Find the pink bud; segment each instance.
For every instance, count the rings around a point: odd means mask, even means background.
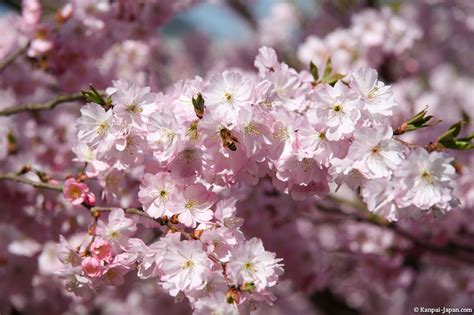
[[[97,258],[93,257],[87,257],[82,261],[81,265],[83,270],[88,276],[93,277],[100,277],[103,273],[103,268],[100,262]]]
[[[98,259],[98,260],[110,262],[111,261],[113,257],[112,248],[109,242],[102,239],[96,239],[92,244],[90,248],[91,252],[93,253],[94,257]]]
[[[84,201],[86,201],[84,202],[90,206],[95,206],[96,200],[95,195],[91,192],[87,192],[89,193],[86,193]]]

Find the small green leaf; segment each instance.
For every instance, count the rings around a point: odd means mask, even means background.
[[[241,286],[241,290],[248,293],[251,293],[256,290],[255,289],[256,287],[254,282],[247,282],[245,283]]]
[[[345,77],[345,75],[337,73],[333,75],[328,78],[327,83],[331,85],[332,86],[334,86],[335,83]]]
[[[92,85],[89,85],[90,89],[89,91],[81,91],[81,94],[85,97],[88,102],[92,102],[102,106],[106,111],[112,107],[112,101],[111,96],[108,96],[108,97],[104,99],[104,98],[101,93],[102,92],[97,91]]]
[[[315,82],[318,82],[319,78],[319,74],[317,66],[311,61],[310,64],[310,71],[312,75]]]
[[[471,142],[474,138],[474,133],[466,137],[455,139],[462,131],[462,126],[466,123],[462,120],[451,126],[448,130],[439,137],[437,141],[445,147],[450,149],[461,150],[465,150],[474,148],[474,143]]]
[[[328,58],[327,62],[324,69],[323,74],[322,81],[327,82],[332,73],[332,65],[331,58]]]
[[[464,121],[461,120],[453,125],[444,133],[438,138],[439,143],[440,142],[445,139],[453,139],[457,137],[460,133],[462,129],[462,125],[464,124]]]

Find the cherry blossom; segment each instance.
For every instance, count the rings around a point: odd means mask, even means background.
[[[114,249],[114,250],[118,250],[118,248],[125,247],[127,243],[129,238],[136,230],[136,226],[135,222],[131,219],[126,217],[124,212],[122,209],[116,208],[110,212],[107,224],[100,219],[97,226],[97,235],[101,236],[106,240],[110,242]]]
[[[354,140],[346,157],[354,162],[353,167],[363,174],[367,178],[371,179],[390,176],[392,171],[401,163],[404,157],[404,146],[391,138],[393,133],[390,127],[381,127],[377,128],[365,127],[358,130],[354,133]]]
[[[94,147],[106,146],[107,141],[112,125],[112,111],[105,111],[99,104],[89,104],[80,109],[82,116],[77,121],[76,126],[79,131],[78,136],[80,140]]]
[[[83,259],[81,264],[84,271],[88,276],[93,278],[100,277],[104,272],[104,271],[100,262],[97,258],[91,257],[85,257],[87,258]]]
[[[453,204],[457,204],[457,200],[452,198],[451,192],[454,178],[455,178],[455,170],[451,163],[452,159],[441,153],[435,152],[429,153],[421,149],[415,149],[410,154],[406,160],[400,167],[397,172],[397,176],[404,188],[405,192],[401,200],[400,204],[406,206],[412,204],[421,209],[427,210],[434,206],[444,210],[449,210]]]
[[[64,182],[64,197],[70,202],[74,205],[79,205],[83,203],[91,206],[95,205],[95,195],[90,191],[88,186],[84,183],[79,182],[73,178],[70,178]]]
[[[206,273],[210,272],[211,262],[206,253],[203,251],[201,243],[196,241],[183,241],[168,249],[167,253],[163,260],[163,274],[161,280],[165,289],[169,290],[170,294],[175,296],[182,290],[202,289],[206,283],[205,277]]]
[[[157,218],[163,215],[173,213],[170,208],[171,201],[177,198],[178,189],[174,183],[170,174],[163,172],[155,175],[149,174],[145,174],[138,194],[140,202],[143,204],[145,211],[153,217]]]
[[[321,92],[315,95],[316,106],[316,115],[319,119],[324,121],[327,127],[326,136],[330,141],[339,140],[344,138],[350,136],[355,129],[356,124],[361,116],[360,109],[360,103],[355,96],[350,94],[348,88],[340,81],[333,87],[326,85],[322,86],[317,92]]]
[[[231,259],[227,266],[230,275],[236,284],[240,284],[253,283],[258,291],[268,287],[275,285],[278,275],[282,273],[282,268],[281,259],[276,259],[273,253],[265,251],[261,240],[254,238],[232,250],[231,255]]]

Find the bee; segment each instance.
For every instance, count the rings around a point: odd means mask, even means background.
[[[192,102],[196,116],[200,119],[202,119],[203,118],[205,109],[204,100],[201,93],[198,93],[197,96],[192,98]]]
[[[231,131],[228,129],[224,127],[222,128],[221,128],[219,132],[222,140],[222,145],[232,151],[236,151],[237,149],[235,142],[239,143],[238,139],[232,135]]]

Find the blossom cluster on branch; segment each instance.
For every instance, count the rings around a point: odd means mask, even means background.
[[[158,283],[173,296],[183,294],[192,302],[198,314],[203,307],[217,311],[241,304],[256,306],[256,301],[273,300],[266,289],[275,284],[282,266],[272,253],[265,251],[259,239],[246,240],[239,228],[241,221],[235,215],[235,200],[230,192],[233,186],[245,184],[256,185],[262,177],[270,180],[275,188],[299,201],[313,196],[323,197],[334,186],[346,184],[356,191],[360,190],[368,209],[391,220],[418,216],[429,211],[448,212],[457,201],[452,192],[455,173],[451,157],[439,152],[428,152],[424,147],[413,147],[394,137],[389,119],[398,106],[390,87],[379,81],[375,69],[363,68],[330,84],[311,76],[307,70],[299,72],[278,61],[275,50],[262,46],[255,60],[258,74],[231,70],[216,74],[206,81],[199,77],[176,83],[169,92],[157,94],[132,82],[117,81],[107,91],[108,99],[83,106],[77,122],[78,143],[73,149],[77,156],[76,161],[87,163],[86,175],[99,178],[107,200],[119,195],[117,181],[108,179],[109,173],[118,179],[137,167],[143,175],[138,195],[143,211],[159,222],[165,220],[192,231],[193,239],[187,239],[172,231],[155,243],[146,245],[140,239],[129,238],[136,228],[132,220],[126,217],[121,209],[112,210],[107,226],[100,220],[92,245],[106,241],[114,256],[106,255],[101,259],[87,247],[79,269],[79,262],[62,272],[74,278],[68,282],[68,289],[81,294],[86,286],[95,287],[105,284],[120,284],[123,280],[111,280],[111,274],[119,279],[131,268],[137,266],[139,278],[158,277]],[[81,205],[87,197],[87,186],[65,189],[65,197]],[[213,307],[206,303],[206,299],[213,300]]]

